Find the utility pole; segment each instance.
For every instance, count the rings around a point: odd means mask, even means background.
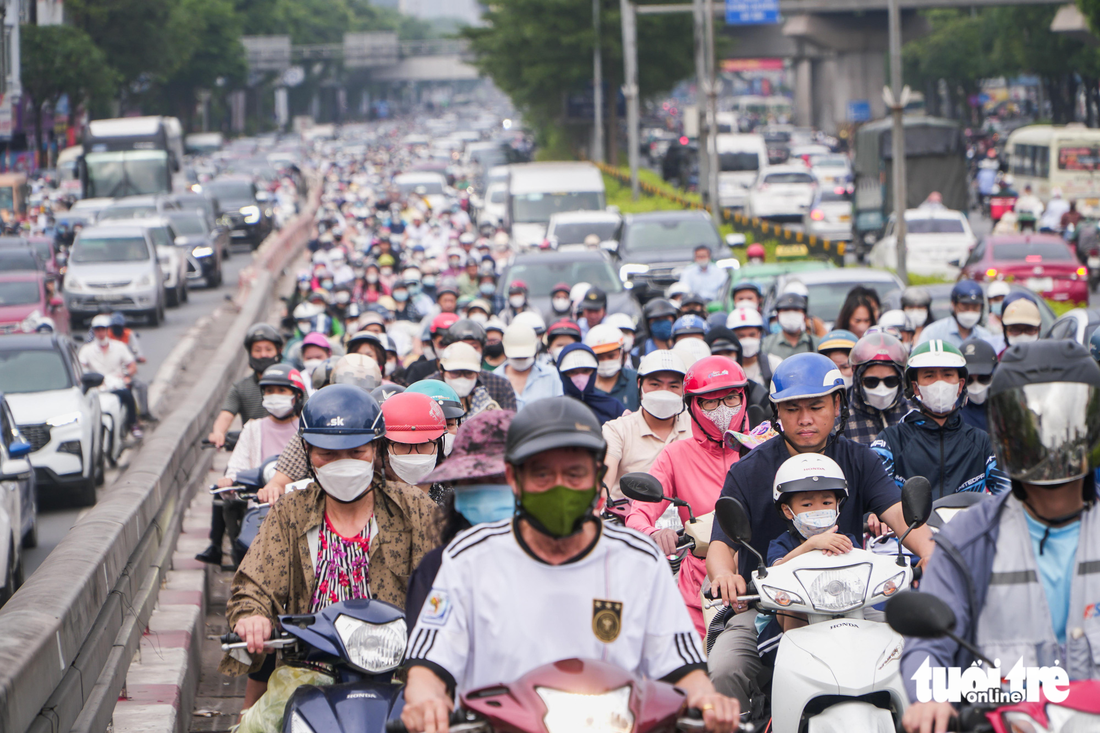
[[[628,158],[630,169],[632,200],[638,200],[640,193],[638,174],[639,160],[639,106],[637,44],[635,7],[630,0],[620,0],[621,6],[624,64],[624,83],[623,90],[627,105],[628,149]]]
[[[905,218],[907,192],[906,187],[906,175],[905,138],[903,112],[909,96],[909,89],[902,87],[901,30],[899,0],[889,0],[888,13],[891,83],[892,89],[888,88],[884,94],[885,101],[891,109],[893,117],[892,151],[893,157],[893,186],[897,265],[896,270],[898,277],[908,286],[906,232],[907,228]]]
[[[705,0],[705,57],[707,72],[706,98],[707,102],[707,124],[708,134],[707,138],[708,180],[709,200],[712,213],[717,223],[721,224],[721,210],[719,202],[719,165],[717,147],[718,124],[717,119],[717,99],[718,91],[717,82],[714,33],[714,0]]]
[[[601,45],[601,0],[593,0],[594,51],[593,56],[594,127],[592,157],[597,162],[605,162],[604,142],[602,68]]]
[[[701,198],[705,207],[711,205],[710,177],[710,140],[708,90],[709,86],[706,41],[705,0],[693,0],[694,37],[695,41],[695,59],[697,82],[696,105],[698,116],[698,131],[699,183]]]

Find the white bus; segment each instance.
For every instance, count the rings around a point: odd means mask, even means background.
[[[1081,125],[1054,126],[1048,125],[1033,125],[1017,129],[1010,134],[1006,146],[1010,172],[1015,177],[1015,189],[1020,192],[1030,183],[1035,194],[1045,202],[1049,200],[1052,188],[1060,188],[1065,199],[1078,201],[1078,210],[1087,215],[1100,216],[1100,130],[1087,128]]]

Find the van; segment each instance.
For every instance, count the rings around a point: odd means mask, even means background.
[[[746,202],[749,188],[753,185],[760,170],[768,165],[768,149],[763,136],[753,133],[717,134],[716,143],[719,165],[719,183],[718,200],[721,208],[743,208]]]
[[[515,246],[520,248],[538,246],[543,242],[550,218],[553,214],[569,211],[604,209],[606,204],[605,186],[600,170],[590,163],[572,162],[547,162],[509,165],[508,191],[505,216]]]

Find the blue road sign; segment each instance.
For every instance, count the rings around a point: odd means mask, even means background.
[[[726,24],[737,25],[773,24],[779,22],[779,0],[726,0]]]
[[[847,121],[852,123],[861,122],[866,122],[871,120],[871,108],[869,100],[852,100],[847,103]]]

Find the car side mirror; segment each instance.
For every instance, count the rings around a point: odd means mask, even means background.
[[[732,233],[725,236],[725,243],[731,248],[742,247],[746,245],[746,237],[744,234],[736,233]]]
[[[953,267],[960,268],[962,267],[961,260],[957,259],[951,260],[946,264]]]
[[[664,500],[663,487],[659,479],[647,473],[641,472],[632,472],[622,476],[619,481],[620,488],[623,494],[632,500],[650,503],[657,503]]]
[[[32,474],[33,469],[29,461],[24,458],[14,459],[0,463],[0,481],[19,481],[29,479]],[[27,448],[29,453],[30,443],[24,443]],[[17,444],[13,443],[13,447]]]
[[[86,372],[81,376],[82,392],[87,393],[91,388],[96,388],[102,385],[104,381],[104,375],[96,372]]]
[[[29,455],[32,451],[32,445],[27,441],[21,438],[18,438],[12,442],[8,448],[8,454],[11,459],[18,459],[23,458]]]
[[[605,240],[600,242],[600,249],[613,253],[617,252],[620,243],[616,240]]]

